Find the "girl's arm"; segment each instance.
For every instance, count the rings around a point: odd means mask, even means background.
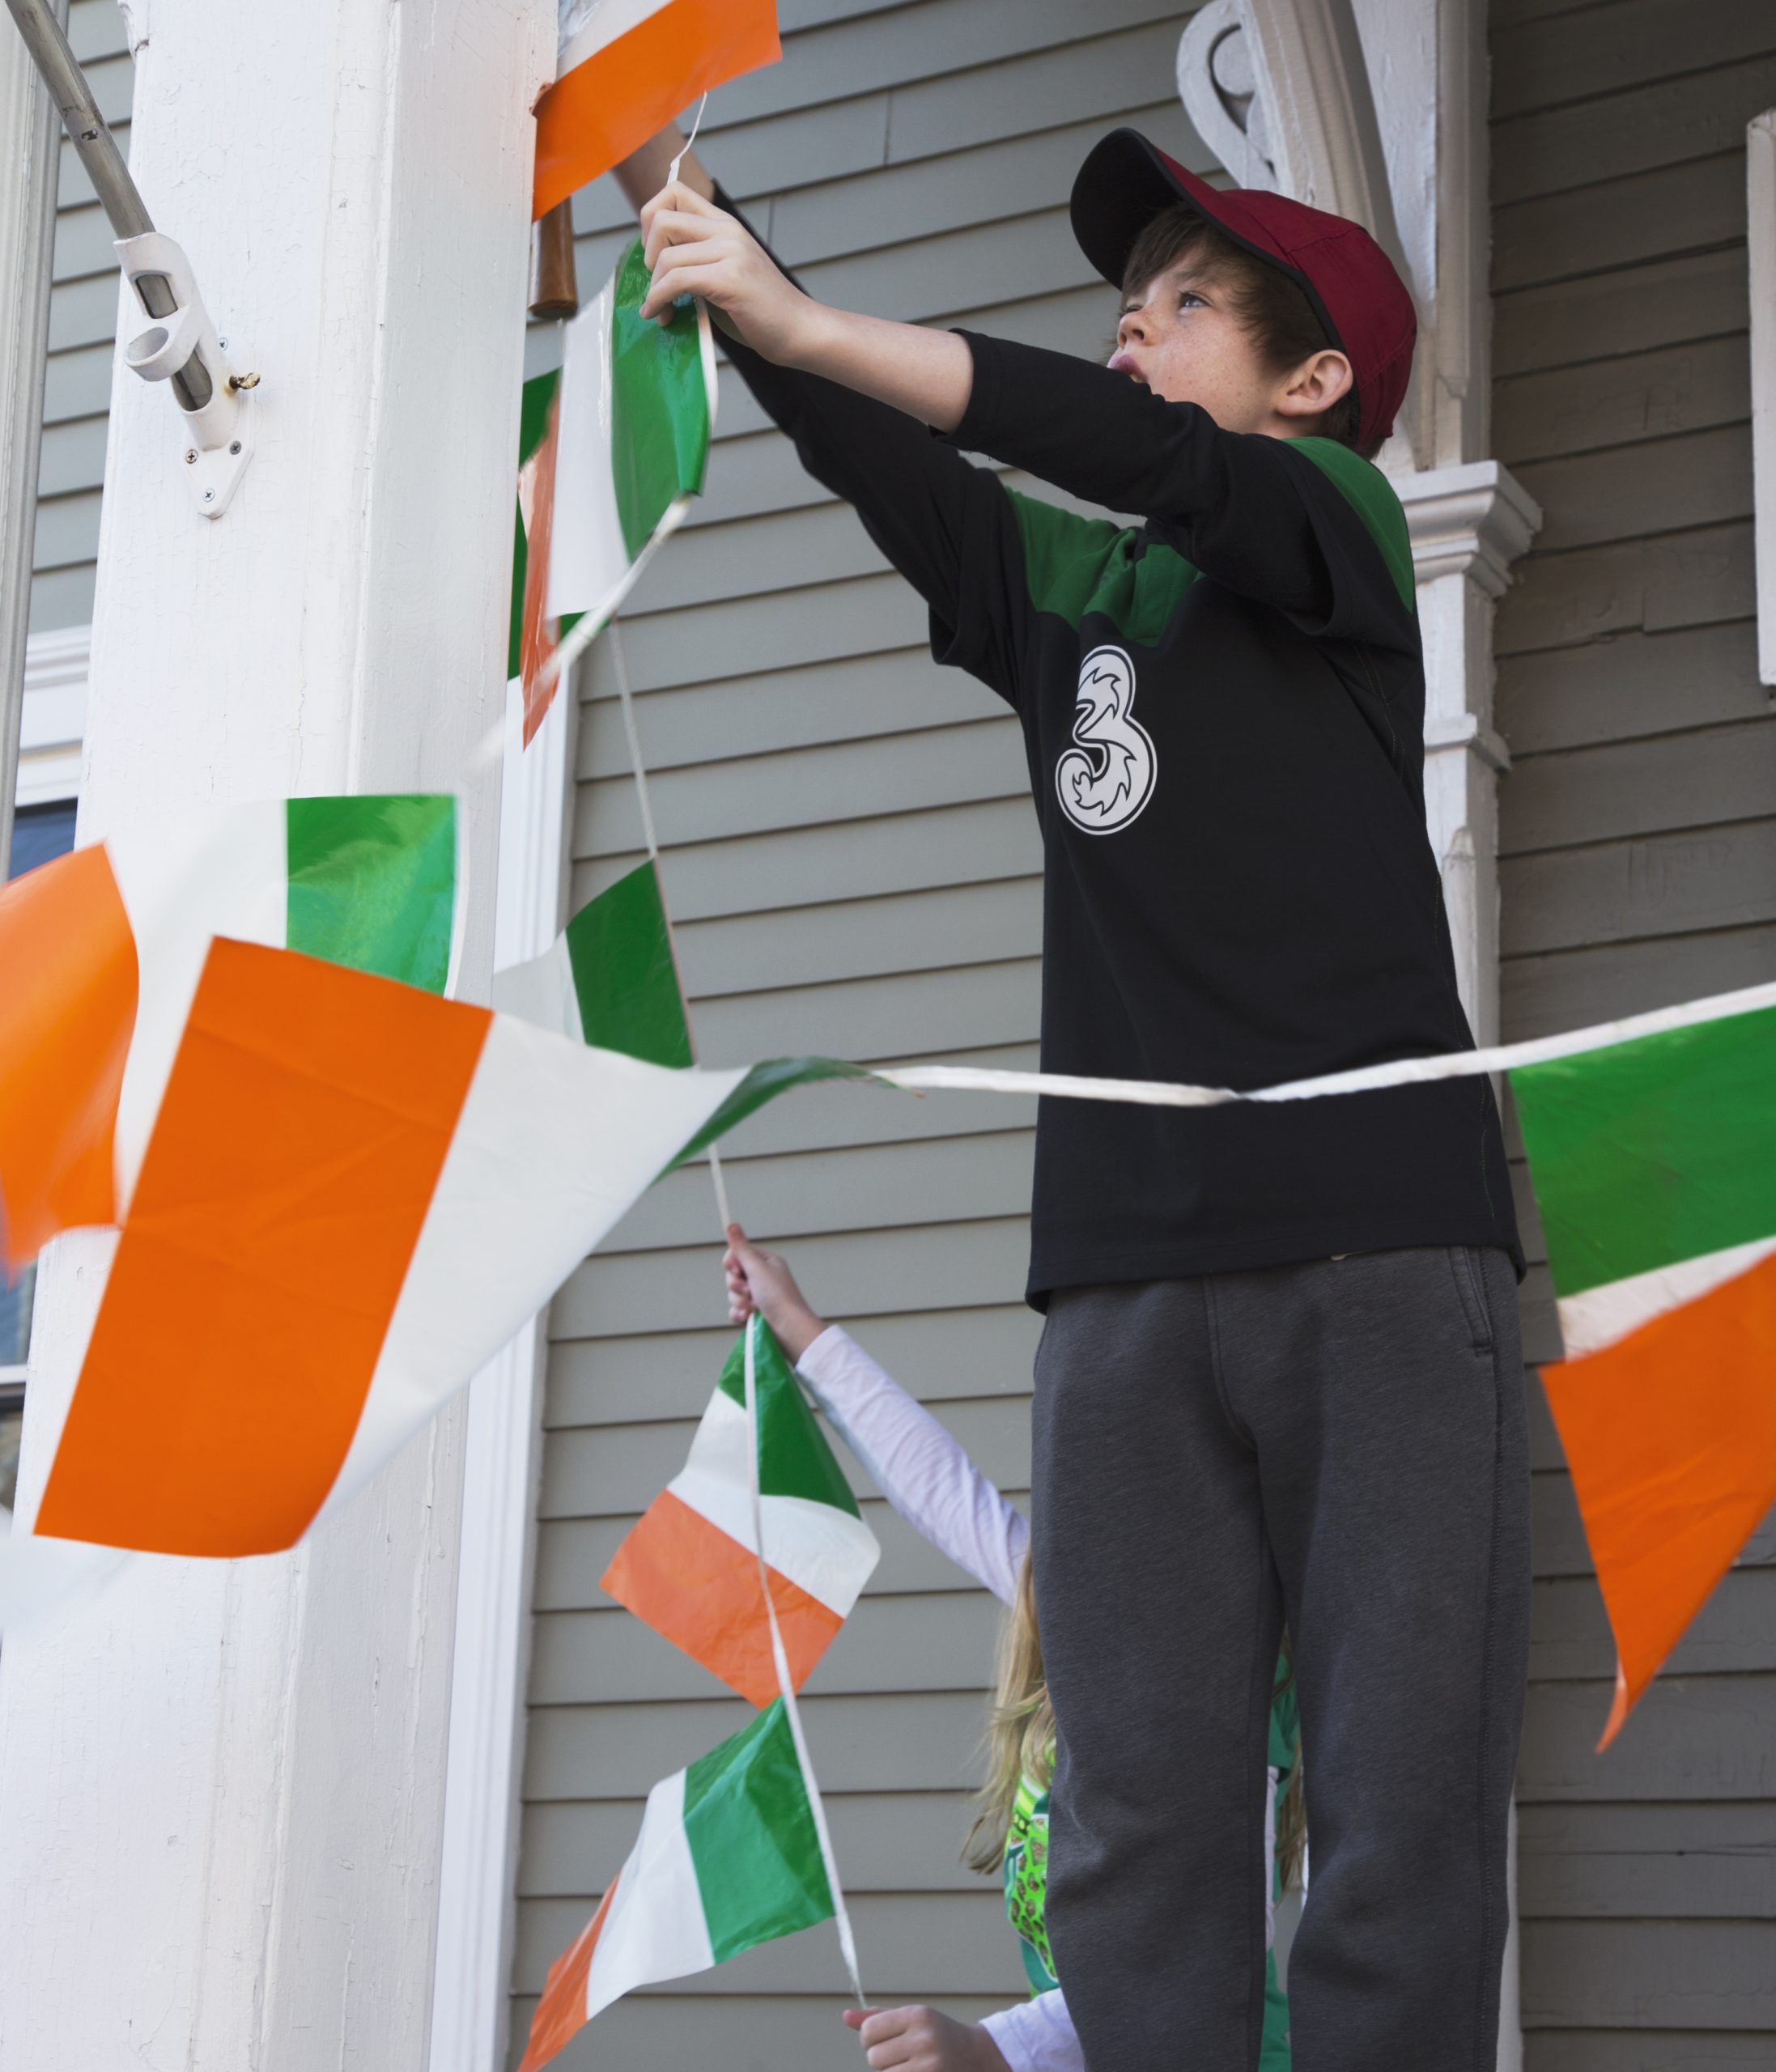
[[[1012,2072],[1085,2072],[1083,2055],[1062,1990],[1053,1989],[985,2017],[980,2025],[990,2035]]]
[[[724,1261],[733,1319],[741,1323],[755,1309],[762,1313],[843,1440],[893,1507],[930,1542],[1008,1605],[1013,1601],[1029,1540],[1028,1522],[974,1463],[955,1438],[839,1327],[826,1325],[809,1306],[782,1259],[750,1243],[739,1226],[733,1225]]]

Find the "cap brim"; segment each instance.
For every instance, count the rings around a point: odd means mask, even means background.
[[[1334,346],[1344,350],[1340,333],[1315,283],[1253,224],[1241,209],[1241,189],[1223,192],[1162,155],[1139,132],[1126,127],[1108,134],[1089,152],[1076,177],[1070,199],[1070,218],[1077,241],[1090,261],[1110,284],[1120,290],[1134,243],[1157,214],[1176,202],[1194,208],[1230,242],[1285,274],[1303,291]]]
[[[1215,205],[1216,190],[1183,168],[1173,168],[1138,131],[1124,127],[1106,135],[1089,152],[1075,179],[1070,200],[1070,217],[1076,239],[1089,261],[1111,286],[1121,287],[1128,257],[1139,236],[1157,214],[1177,202],[1192,206],[1226,229]]]

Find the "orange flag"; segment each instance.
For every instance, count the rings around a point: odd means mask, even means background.
[[[644,144],[704,91],[781,56],[774,0],[605,0],[588,7],[585,0],[563,0],[558,79],[537,103],[533,216],[539,217]]]

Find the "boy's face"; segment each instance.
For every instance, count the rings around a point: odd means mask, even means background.
[[[1338,393],[1348,386],[1348,364],[1340,353],[1315,355],[1315,362],[1332,363],[1308,375],[1307,391],[1302,389],[1303,369],[1279,376],[1267,369],[1234,306],[1229,284],[1197,255],[1188,254],[1124,300],[1111,368],[1141,382],[1166,400],[1197,403],[1225,430],[1237,432],[1290,432],[1307,428],[1294,420],[1324,410],[1334,399],[1325,379],[1330,372]]]

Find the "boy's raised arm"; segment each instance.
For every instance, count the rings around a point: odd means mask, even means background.
[[[676,183],[658,187],[682,143],[675,130],[663,133],[617,168],[625,193],[639,206],[654,283],[645,310],[657,316],[686,291],[705,299],[717,318],[732,363],[767,412],[792,439],[808,472],[854,507],[871,538],[932,608],[933,649],[1015,703],[1016,651],[1029,610],[1016,518],[996,477],[970,464],[925,427],[954,426],[967,408],[973,360],[960,337],[831,310],[814,300],[784,271],[692,154],[685,154]]]
[[[974,364],[969,407],[954,431],[956,444],[1026,470],[1078,497],[1169,527],[1190,562],[1230,589],[1288,613],[1315,634],[1416,647],[1413,606],[1401,597],[1362,518],[1292,439],[1226,431],[1198,404],[1168,401],[1124,374],[1066,354],[977,334],[958,333]]]

